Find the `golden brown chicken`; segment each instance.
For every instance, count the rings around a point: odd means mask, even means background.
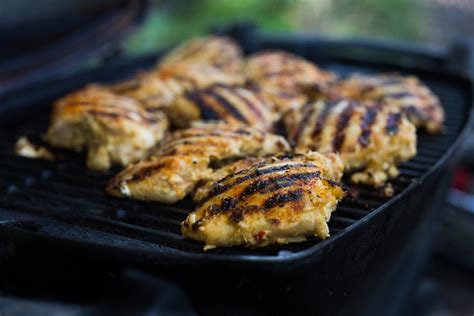
[[[145,158],[152,147],[163,138],[168,126],[168,121],[164,114],[159,112],[149,112],[143,109],[141,105],[134,100],[127,97],[116,95],[103,87],[95,86],[89,86],[81,90],[72,93],[60,99],[55,103],[49,127],[45,138],[51,145],[59,147],[80,150],[87,149],[87,164],[89,168],[99,170],[108,170],[113,164],[124,165]]]
[[[182,233],[184,237],[206,243],[205,249],[218,247],[242,245],[254,247],[303,241],[309,236],[314,235],[320,238],[329,237],[329,229],[327,223],[338,202],[345,195],[342,189],[337,183],[342,173],[343,165],[339,157],[333,153],[327,156],[317,153],[310,153],[310,159],[288,157],[255,164],[251,167],[232,174],[215,183],[200,201],[195,211],[190,214],[182,224]]]
[[[232,85],[239,85],[243,84],[244,80],[240,74],[226,73],[212,65],[201,63],[184,62],[179,64],[163,67],[158,70],[151,71],[139,74],[132,79],[112,85],[111,88],[114,92],[128,96],[139,101],[148,108],[163,108],[169,106],[177,97],[185,92],[199,88],[205,88],[215,84]]]
[[[357,75],[353,75],[329,88],[326,93],[337,98],[348,98],[385,103],[399,108],[405,112],[409,120],[418,127],[421,127],[431,133],[438,133],[443,129],[444,111],[438,98],[431,92],[429,88],[414,76],[404,76],[396,74],[362,75]]]
[[[107,188],[107,192],[116,196],[142,200],[149,200],[167,203],[173,203],[180,200],[193,190],[195,186],[200,180],[207,179],[213,171],[212,164],[219,162],[250,156],[261,156],[267,154],[275,154],[290,151],[289,145],[283,137],[247,127],[232,126],[221,123],[208,123],[206,124],[198,124],[188,129],[176,131],[168,141],[158,148],[152,159],[130,166],[120,173],[112,180]]]
[[[397,107],[372,103],[360,103],[356,101],[344,100],[340,101],[319,101],[308,104],[301,108],[291,110],[284,116],[283,121],[287,131],[288,138],[297,153],[304,153],[309,150],[316,150],[320,152],[339,152],[348,172],[354,172],[350,179],[356,183],[363,183],[375,186],[383,185],[388,179],[398,175],[397,164],[408,160],[416,154],[416,128]]]
[[[185,127],[189,126],[191,122],[198,120],[223,120],[230,124],[241,124],[265,130],[271,129],[276,118],[271,110],[271,106],[257,93],[247,88],[235,86],[217,85],[208,88],[189,91],[175,100],[167,112],[168,115],[173,124],[180,127]]]
[[[335,75],[329,72],[320,69],[312,63],[300,57],[290,53],[282,51],[265,51],[254,54],[248,58],[244,68],[244,73],[250,82],[260,87],[265,95],[275,103],[279,111],[282,112],[292,107],[301,105],[306,102],[305,90],[309,87],[318,86],[327,84],[335,79]]]
[[[230,38],[218,36],[209,36],[189,40],[181,44],[171,51],[161,59],[158,65],[159,68],[179,65],[184,62],[191,62],[211,65],[227,73],[240,73],[242,68],[243,53],[238,45]]]

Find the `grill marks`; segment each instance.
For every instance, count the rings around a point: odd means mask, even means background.
[[[121,105],[122,100],[117,100],[117,105],[112,102],[105,102],[106,100],[96,104],[85,101],[72,102],[68,102],[65,106],[71,109],[76,107],[82,109],[86,113],[90,114],[94,116],[103,116],[111,118],[122,118],[133,121],[152,123],[157,121],[149,116],[151,115],[146,115],[147,113],[142,113],[141,109],[137,104],[136,107]]]
[[[271,119],[268,113],[267,105],[252,91],[241,87],[221,85],[218,84],[205,89],[189,91],[185,94],[186,98],[193,103],[200,109],[202,118],[206,120],[210,120],[238,121],[250,125],[260,122],[264,125],[268,125],[272,122],[266,122]]]
[[[256,193],[262,194],[267,193],[288,187],[292,185],[299,180],[308,180],[313,178],[320,177],[320,171],[314,172],[297,173],[288,175],[285,174],[280,176],[271,177],[267,179],[260,179],[253,182],[248,185],[240,195],[241,199],[243,199]]]
[[[398,133],[399,129],[399,124],[401,120],[401,113],[399,112],[395,113],[389,113],[387,119],[385,130],[386,130],[387,134],[391,135],[395,135]]]
[[[329,101],[324,103],[323,108],[318,116],[312,133],[312,137],[314,138],[319,137],[322,131],[328,117],[330,113],[330,109],[337,103]]]
[[[371,128],[375,121],[380,109],[378,105],[376,105],[368,108],[365,112],[361,120],[361,133],[358,139],[359,143],[364,147],[367,147],[370,143]]]
[[[217,102],[222,108],[226,112],[240,121],[245,122],[243,123],[248,123],[248,122],[247,118],[243,115],[235,105],[228,101],[228,99],[223,96],[215,89],[208,89],[204,91],[206,92],[205,93],[215,99]]]
[[[354,102],[349,102],[346,106],[345,108],[340,115],[336,125],[336,133],[334,137],[332,146],[334,151],[339,151],[341,148],[344,142],[345,138],[345,132],[350,120],[352,116],[353,111],[357,104]]]
[[[201,91],[191,91],[185,93],[185,97],[190,101],[197,105],[200,109],[202,118],[209,120],[217,120],[221,119],[221,115],[209,104],[204,100],[203,95],[199,92]]]
[[[272,196],[265,201],[263,205],[265,209],[270,209],[277,206],[280,207],[284,206],[287,203],[291,202],[295,202],[301,200],[303,196],[303,190],[301,189],[295,189],[297,190],[292,190],[285,193],[278,193]]]
[[[291,163],[287,164],[279,165],[266,168],[259,168],[247,174],[244,174],[249,171],[244,169],[244,170],[230,175],[222,179],[215,184],[210,190],[207,196],[199,202],[200,205],[204,204],[212,198],[227,191],[244,182],[255,178],[261,176],[268,174],[289,170],[293,168],[297,168],[314,167],[314,165],[310,163]],[[227,183],[229,179],[238,176],[234,181]],[[266,163],[262,163],[256,166],[261,166]]]

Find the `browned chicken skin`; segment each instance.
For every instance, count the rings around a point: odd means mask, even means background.
[[[336,75],[322,70],[312,63],[300,57],[284,51],[263,51],[248,57],[245,65],[244,72],[248,80],[252,83],[260,87],[264,95],[274,102],[279,111],[283,112],[292,107],[299,106],[305,103],[307,99],[304,92],[308,87],[314,86],[325,85],[334,80]]]
[[[184,237],[206,243],[205,249],[218,247],[242,245],[254,247],[303,241],[309,236],[314,235],[324,239],[330,235],[327,223],[338,202],[344,195],[342,188],[336,183],[342,174],[343,165],[338,156],[330,153],[327,157],[318,153],[309,153],[310,158],[303,157],[274,159],[255,164],[250,167],[229,175],[215,183],[201,199],[195,211],[190,214],[182,224],[182,233]]]
[[[268,103],[256,93],[252,90],[237,86],[215,85],[208,88],[189,91],[176,99],[170,107],[167,113],[174,125],[181,127],[185,127],[189,126],[191,122],[198,120],[222,120],[232,124],[241,124],[265,130],[271,129],[275,118]]]
[[[429,89],[429,88],[414,76],[404,76],[396,74],[380,74],[376,75],[353,75],[328,88],[326,94],[336,98],[348,98],[367,101],[379,102],[397,107],[404,111],[409,119],[415,126],[423,128],[430,133],[437,133],[442,130],[444,118],[444,111],[439,100]]]
[[[152,147],[163,138],[168,126],[168,122],[164,114],[160,112],[149,112],[143,109],[141,105],[134,100],[126,97],[115,95],[105,88],[97,86],[89,86],[81,90],[72,93],[60,99],[55,103],[49,128],[46,134],[46,140],[53,146],[79,150],[86,149],[88,154],[87,163],[89,168],[99,170],[108,170],[113,164],[124,165],[145,158]]]
[[[371,103],[360,103],[355,101],[344,100],[340,101],[318,101],[290,111],[284,116],[283,120],[286,127],[289,140],[294,145],[296,153],[304,153],[309,150],[316,150],[320,152],[339,152],[348,172],[353,172],[351,179],[355,183],[363,183],[375,186],[383,185],[387,180],[398,175],[397,164],[408,160],[416,154],[416,129],[407,119],[405,115],[396,107]]]
[[[180,200],[193,190],[195,186],[200,180],[207,179],[213,171],[211,167],[211,163],[225,160],[234,159],[250,156],[258,156],[288,152],[290,148],[284,138],[252,128],[226,125],[222,123],[208,123],[197,125],[188,129],[176,131],[169,140],[157,149],[152,159],[130,166],[112,179],[107,189],[108,193],[116,196],[142,200],[151,200],[166,203],[173,203]]]

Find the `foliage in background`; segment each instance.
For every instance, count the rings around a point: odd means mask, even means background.
[[[300,30],[310,32],[316,32],[336,36],[370,36],[396,38],[416,40],[424,37],[423,22],[425,18],[420,0],[274,0],[241,0],[237,1],[225,0],[211,0],[191,1],[187,0],[165,1],[156,0],[150,9],[143,23],[136,32],[125,41],[124,46],[126,52],[133,55],[151,52],[157,49],[180,41],[186,38],[206,33],[211,26],[227,24],[239,20],[248,20],[256,22],[258,26],[267,30],[286,31]]]

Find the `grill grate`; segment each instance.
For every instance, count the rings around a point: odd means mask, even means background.
[[[86,231],[105,232],[121,238],[148,243],[154,247],[158,246],[169,251],[202,252],[202,244],[182,239],[178,226],[192,208],[192,203],[188,200],[172,206],[118,199],[107,196],[104,192],[105,183],[113,173],[106,175],[97,174],[87,170],[84,165],[84,159],[67,153],[60,153],[65,158],[58,162],[51,162],[14,157],[11,153],[14,140],[20,135],[37,135],[46,128],[50,100],[41,105],[41,114],[33,116],[23,111],[3,125],[2,132],[7,140],[0,145],[0,209],[16,211],[59,222],[82,227]],[[420,134],[418,140],[418,154],[412,160],[401,165],[401,176],[391,181],[396,195],[406,189],[411,183],[423,175],[438,161],[457,138],[465,123],[466,97],[463,90],[452,84],[430,77],[421,77],[441,99],[446,111],[446,130],[444,134],[436,136]],[[369,188],[356,186],[349,188],[351,194],[340,203],[329,224],[332,236],[337,235],[388,201],[381,193]],[[318,242],[316,237],[302,243],[256,249],[233,248],[229,249],[215,249],[213,253],[230,254],[275,255],[282,250],[296,252],[304,250]],[[355,69],[343,64],[332,64],[327,67],[342,74]],[[374,69],[360,67],[359,71],[370,71]]]

